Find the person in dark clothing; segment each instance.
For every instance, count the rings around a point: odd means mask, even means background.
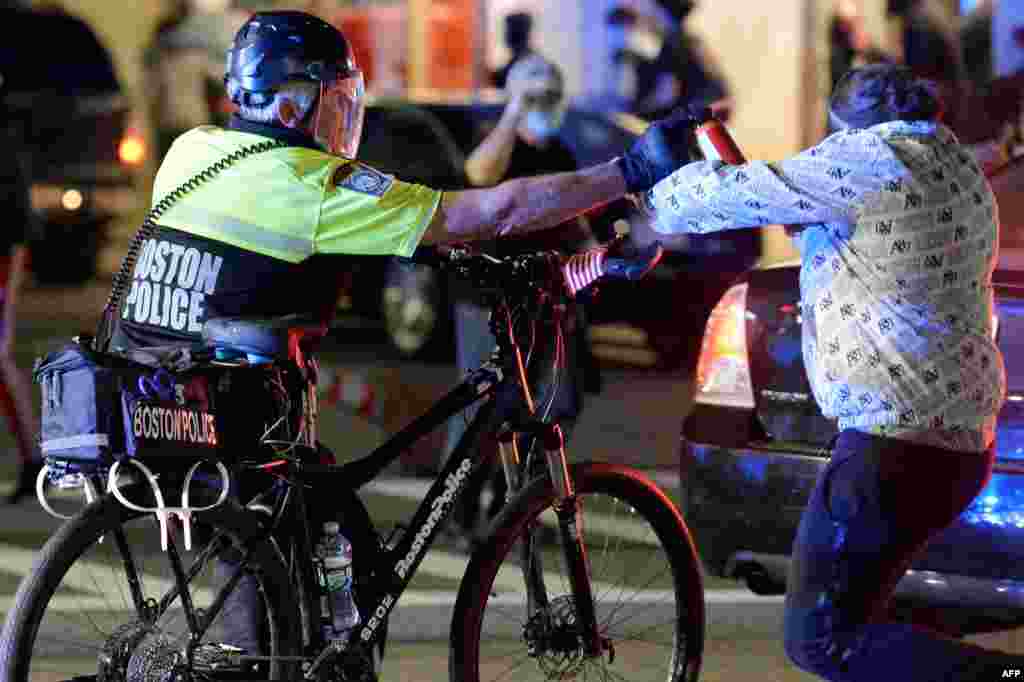
[[[972,82],[983,87],[993,78],[992,38],[992,3],[984,3],[978,5],[971,13],[964,17],[959,32],[960,44],[962,59],[967,76]]]
[[[728,110],[729,89],[724,77],[700,39],[685,28],[685,22],[697,5],[693,0],[679,0],[659,3],[668,17],[639,16],[633,8],[628,6],[615,7],[608,15],[609,23],[622,26],[626,33],[626,47],[613,57],[635,71],[634,91],[628,94],[628,111],[646,118],[656,118],[677,107],[712,107],[718,110]]]
[[[917,76],[940,82],[956,80],[962,78],[962,64],[958,47],[952,29],[941,22],[941,17],[932,11],[924,0],[888,0],[887,11],[890,16],[897,17],[903,20],[902,33],[903,63]]]
[[[155,130],[157,155],[162,159],[178,136],[199,125],[210,124],[223,125],[227,123],[221,111],[223,88],[221,83],[223,55],[230,45],[232,34],[230,28],[237,17],[230,11],[214,14],[201,11],[194,0],[174,0],[166,15],[158,24],[151,39],[141,55],[146,77],[153,85],[148,103]]]
[[[830,91],[847,72],[854,67],[872,63],[891,62],[892,58],[886,54],[874,44],[866,29],[863,15],[856,0],[837,0],[830,24]]]
[[[507,15],[504,22],[504,36],[505,44],[511,54],[509,60],[501,67],[492,74],[492,83],[497,88],[505,88],[510,69],[521,59],[534,53],[530,46],[533,23],[533,17],[527,13],[518,12]]]
[[[941,118],[956,134],[961,143],[972,144],[999,137],[1005,124],[1019,118],[1024,97],[1024,72],[992,80],[990,75],[981,83],[975,79],[965,63],[960,38],[951,25],[946,22],[936,4],[923,0],[889,0],[887,7],[889,14],[903,21],[902,34],[903,62],[915,76],[931,80],[937,84],[940,97],[946,106]]]
[[[41,465],[41,457],[35,442],[35,412],[31,403],[31,391],[26,377],[17,366],[13,357],[18,296],[28,261],[27,239],[33,216],[30,200],[28,180],[21,165],[16,137],[5,130],[0,132],[6,159],[0,166],[0,284],[0,404],[8,420],[10,429],[15,437],[20,468],[14,491],[7,497],[7,503],[17,503],[34,490],[35,479]],[[2,93],[0,93],[0,116],[3,115]]]

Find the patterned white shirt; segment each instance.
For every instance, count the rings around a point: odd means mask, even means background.
[[[800,278],[804,361],[816,400],[825,416],[838,420],[838,426],[938,443],[959,450],[982,450],[990,443],[1005,390],[1005,371],[1000,353],[993,340],[992,274],[998,248],[998,217],[993,194],[975,159],[946,127],[933,122],[895,122],[835,133],[816,146],[780,163],[753,162],[740,166],[705,161],[688,164],[658,184],[645,198],[656,230],[662,233],[699,233],[771,224],[785,224],[803,228],[795,238],[802,260]]]

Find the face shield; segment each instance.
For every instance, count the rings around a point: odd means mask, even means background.
[[[313,126],[314,138],[330,154],[350,159],[355,159],[359,148],[364,117],[365,99],[365,91],[362,73],[356,69],[346,75],[329,80],[321,80],[321,88]]]

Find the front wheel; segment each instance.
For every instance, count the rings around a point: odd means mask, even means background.
[[[511,501],[496,520],[486,541],[474,554],[463,578],[453,614],[449,671],[453,682],[478,682],[485,680],[619,679],[694,682],[699,675],[704,635],[704,603],[700,564],[694,544],[677,509],[657,487],[635,470],[612,464],[588,463],[572,467],[572,477],[582,508],[582,538],[588,558],[599,632],[605,644],[602,656],[588,657],[576,624],[575,607],[561,548],[557,519],[552,508],[556,497],[550,481],[537,479]],[[524,567],[529,563],[542,578],[543,595],[527,593]]]

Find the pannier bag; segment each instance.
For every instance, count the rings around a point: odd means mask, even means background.
[[[34,379],[42,387],[41,451],[48,464],[66,473],[90,473],[108,468],[113,462],[125,457],[139,457],[150,466],[163,464],[186,465],[215,454],[218,443],[218,427],[206,376],[190,372],[174,373],[135,362],[121,356],[97,352],[76,341],[38,360],[34,372]]]

